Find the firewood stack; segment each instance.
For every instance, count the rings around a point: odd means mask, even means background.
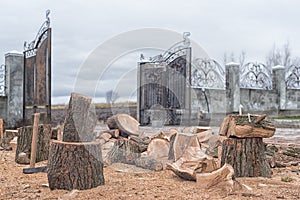
[[[96,141],[94,130],[96,123],[96,118],[95,114],[91,108],[91,98],[78,94],[72,93],[70,98],[68,110],[64,125],[63,136],[63,141],[55,140],[51,141],[47,170],[48,180],[50,189],[64,189],[68,190],[79,189],[81,190],[93,188],[104,184],[103,165],[101,147],[100,141]]]
[[[265,177],[271,177],[272,172],[266,158],[265,151],[265,146],[263,142],[263,138],[267,138],[273,136],[275,132],[275,128],[273,123],[269,120],[268,120],[266,115],[258,115],[246,114],[244,115],[229,115],[224,119],[222,124],[220,128],[219,134],[225,138],[222,143],[221,156],[220,154],[221,165],[227,163],[233,166],[236,177],[256,177],[260,176]]]

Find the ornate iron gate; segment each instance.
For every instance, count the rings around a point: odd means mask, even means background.
[[[191,49],[189,46],[189,39],[187,38],[188,34],[184,34],[184,40],[176,44],[163,54],[153,58],[148,62],[141,62],[138,75],[139,79],[139,100],[138,117],[141,124],[146,125],[150,123],[162,122],[162,125],[165,124],[171,125],[180,124],[183,120],[182,116],[189,119],[191,110],[190,107],[190,89]]]
[[[47,115],[47,120],[49,124],[51,120],[51,35],[50,20],[49,16],[50,12],[48,9],[46,12],[46,21],[42,25],[36,36],[35,40],[34,40],[28,44],[25,41],[24,46],[24,62],[23,95],[23,121],[24,125],[30,123],[32,114],[38,112],[45,112]]]

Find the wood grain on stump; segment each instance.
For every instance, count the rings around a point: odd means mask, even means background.
[[[101,148],[101,144],[97,142],[75,143],[65,142],[54,140],[56,141],[52,141],[50,151],[48,163],[47,167],[47,171],[49,186],[51,190],[56,189],[61,189],[70,190],[77,189],[81,190],[93,188],[104,184],[103,166]]]
[[[260,176],[265,177],[271,177],[272,172],[269,164],[266,159],[265,151],[265,147],[262,138],[228,138],[223,141],[222,146],[221,165],[224,165],[226,163],[230,164],[234,168],[235,176],[238,177],[256,177]]]

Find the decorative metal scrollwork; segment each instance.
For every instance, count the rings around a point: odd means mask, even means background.
[[[186,55],[187,53],[187,49],[189,48],[190,44],[190,38],[189,40],[190,33],[188,32],[184,32],[183,35],[183,40],[179,42],[176,43],[162,54],[160,54],[149,59],[151,63],[152,62],[163,62],[170,63],[177,58],[183,55]]]
[[[192,87],[197,88],[201,88],[220,89],[225,89],[225,71],[221,66],[221,65],[214,60],[212,59],[203,59],[197,58],[192,62],[191,79],[192,83]]]
[[[240,87],[243,88],[258,89],[262,89],[271,90],[272,88],[272,75],[271,70],[266,67],[267,66],[261,63],[256,63],[250,62],[246,64],[245,64],[240,71]]]
[[[288,68],[286,72],[286,85],[288,89],[300,89],[300,66],[292,65],[289,67]]]
[[[5,80],[6,74],[5,65],[2,64],[0,67],[0,96],[6,96],[6,89]]]
[[[24,44],[24,48],[25,56],[28,57],[35,56],[36,54],[36,50],[48,36],[48,30],[50,26],[50,20],[49,16],[50,14],[50,10],[47,10],[46,13],[46,20],[42,25],[39,30],[34,40],[29,43],[28,44],[25,40]]]

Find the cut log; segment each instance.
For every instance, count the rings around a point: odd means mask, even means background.
[[[170,145],[168,140],[159,138],[155,138],[150,141],[150,142],[147,149],[147,155],[155,159],[168,159],[170,149]]]
[[[145,168],[143,169],[148,169],[154,171],[159,171],[163,170],[163,166],[162,162],[156,159],[149,157],[140,157],[135,160],[135,165],[138,167]]]
[[[220,127],[219,131],[219,135],[223,136],[227,136],[227,133],[229,128],[229,124],[231,117],[231,115],[229,115],[225,117]]]
[[[67,113],[65,120],[63,134],[63,141],[68,142],[87,142],[95,140],[96,134],[95,136],[94,129],[97,121],[96,116],[94,109],[92,109],[91,104],[92,99],[83,95],[72,93],[71,96]]]
[[[10,147],[10,143],[13,139],[15,137],[18,135],[18,130],[5,130],[5,131],[2,138],[1,137],[1,141],[0,146],[4,148],[5,149],[9,148]]]
[[[274,124],[270,121],[266,119],[266,115],[229,115],[224,119],[220,129],[219,134],[224,136],[231,137],[246,138],[259,137],[264,138],[268,138],[273,136],[275,132],[275,128]]]
[[[112,137],[111,134],[107,133],[109,132],[106,132],[102,133],[99,137],[99,138],[104,140],[105,142],[110,141],[108,140]]]
[[[235,176],[238,177],[256,177],[260,176],[265,177],[271,177],[272,172],[270,166],[267,161],[265,153],[265,147],[262,138],[246,138],[242,139],[238,138],[226,138],[222,144],[222,148],[221,165],[224,165],[226,163],[230,164],[234,168]]]
[[[179,132],[176,130],[177,131],[172,131],[172,133],[170,129],[170,136],[171,134],[169,142],[170,144],[169,152],[168,156],[168,160],[172,160],[173,161],[175,160],[174,155],[174,142],[176,137]]]
[[[109,117],[106,122],[108,127],[112,130],[113,129],[118,129],[118,124],[117,126],[116,119],[117,115],[112,115],[114,116]]]
[[[145,137],[141,138],[136,136],[131,135],[128,139],[136,143],[136,145],[138,145],[139,152],[141,153],[147,151],[148,146],[151,140],[149,139],[151,138]]]
[[[110,130],[106,130],[101,132],[100,134],[107,133],[108,133],[112,136],[110,137],[117,138],[121,135],[120,134],[118,129],[112,129]]]
[[[139,122],[135,119],[129,115],[127,114],[119,114],[115,116],[115,121],[122,137],[127,137],[131,135],[138,136],[144,134],[140,131],[139,130]]]
[[[47,173],[50,190],[59,189],[71,190],[76,189],[83,190],[93,188],[104,184],[103,166],[101,150],[101,146],[99,142],[76,143],[72,143],[53,140],[51,144],[50,152],[49,157],[47,168]]]
[[[233,167],[228,164],[225,164],[223,167],[217,170],[210,173],[197,173],[196,177],[197,185],[198,186],[201,188],[203,188],[207,189],[217,185],[221,184],[225,182],[226,183],[231,187],[233,188],[233,183],[234,172]]]
[[[0,118],[0,141],[3,137],[3,120],[4,119]]]
[[[110,151],[108,152],[106,158],[105,156],[105,160],[106,164],[111,165],[112,163],[116,163],[135,164],[135,159],[139,158],[141,155],[141,151],[140,153],[139,147],[136,142],[126,139],[118,139],[114,144],[114,145]]]
[[[49,124],[45,124],[43,125],[39,125],[38,128],[38,136],[37,145],[36,158],[36,162],[47,160],[48,158],[50,143],[52,133],[51,132],[51,125]],[[30,159],[32,138],[33,128],[32,126],[25,126],[27,127],[22,127],[18,129],[18,133],[17,146],[15,160],[18,164],[20,162],[19,161],[18,157],[21,152],[26,153],[26,154],[29,160]]]
[[[176,161],[182,156],[185,151],[187,147],[194,147],[198,149],[199,148],[200,150],[200,145],[198,141],[197,137],[195,134],[185,133],[180,133],[176,135],[173,146],[173,149],[169,150],[174,152],[174,160]]]

